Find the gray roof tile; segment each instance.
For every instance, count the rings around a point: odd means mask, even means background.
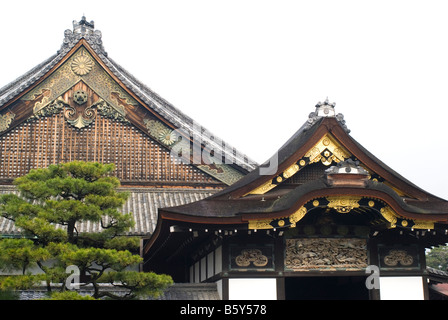
[[[175,283],[169,288],[159,297],[155,298],[149,297],[141,297],[140,300],[221,300],[215,283],[198,283],[200,284],[192,283]],[[45,288],[36,288],[32,289],[19,291],[19,300],[35,300],[45,298],[47,291]],[[111,288],[110,291],[115,294],[123,294],[128,291],[117,288]],[[88,295],[92,294],[92,291],[88,289],[82,289],[78,291],[81,295]]]
[[[161,208],[189,203],[198,199],[203,199],[217,192],[219,190],[205,189],[172,189],[150,188],[121,188],[130,193],[128,200],[121,210],[124,213],[132,213],[135,221],[135,225],[128,233],[128,235],[148,236],[154,232],[157,222],[158,208]],[[0,216],[0,234],[7,235],[17,235],[21,232],[15,227],[13,222]],[[99,224],[88,221],[77,226],[78,232],[101,232]],[[18,193],[14,186],[0,186],[0,194],[9,193]]]

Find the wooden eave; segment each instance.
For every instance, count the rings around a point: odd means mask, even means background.
[[[211,197],[198,202],[207,204],[207,206],[198,204],[197,202],[178,207],[160,209],[159,214],[160,218],[166,220],[170,220],[200,224],[241,224],[246,223],[251,220],[270,219],[274,219],[289,216],[295,212],[302,206],[309,201],[317,198],[337,196],[350,197],[363,197],[379,200],[390,206],[393,210],[401,216],[406,218],[432,221],[440,223],[448,223],[448,207],[447,205],[444,212],[436,213],[426,211],[418,207],[405,204],[391,189],[384,186],[384,188],[333,187],[327,187],[311,188],[291,197],[290,203],[282,203],[282,198],[274,200],[264,200],[265,204],[258,207],[250,205],[250,209],[243,205],[247,200],[240,199],[220,200],[215,200]],[[224,202],[233,207],[235,211],[226,215],[222,211],[222,205]],[[216,212],[214,216],[212,212],[206,216],[205,213],[211,212],[215,206]],[[304,184],[303,189],[307,188]]]
[[[234,185],[206,199],[188,205],[162,209],[160,213],[163,219],[194,223],[213,224],[220,224],[233,223],[237,224],[246,223],[250,220],[271,219],[289,216],[307,202],[314,198],[332,196],[372,197],[386,203],[399,215],[406,218],[437,222],[444,224],[448,223],[448,201],[435,197],[416,186],[385,165],[371,154],[348,135],[335,118],[322,118],[305,141],[295,150],[289,150],[290,154],[278,165],[278,169],[274,175],[264,176],[258,174],[258,168],[244,177]],[[365,187],[323,187],[306,190],[306,184],[286,193],[302,192],[300,196],[293,196],[295,202],[283,207],[275,206],[285,194],[277,193],[275,197],[270,197],[270,193],[258,195],[246,195],[252,190],[273,178],[295,163],[302,157],[326,134],[330,134],[343,147],[364,166],[384,178],[386,183],[369,181]],[[410,198],[400,196],[393,188],[399,189],[408,194]],[[284,145],[287,151],[288,146]]]
[[[306,130],[300,129],[278,152],[280,159],[275,174],[269,175],[260,175],[258,167],[235,184],[212,196],[202,200],[182,206],[159,209],[159,228],[166,228],[179,222],[189,224],[194,228],[213,226],[226,226],[233,224],[236,228],[249,227],[250,221],[262,221],[280,219],[291,216],[307,203],[318,198],[334,197],[374,199],[391,208],[398,216],[415,221],[448,224],[448,202],[432,195],[421,189],[400,175],[384,164],[354,140],[334,117],[324,117]],[[330,135],[357,160],[364,166],[384,179],[385,183],[368,180],[363,185],[351,186],[330,186],[322,180],[315,180],[283,193],[278,192],[271,196],[273,190],[264,194],[250,194],[251,191],[271,180],[293,165],[321,140],[326,135]],[[145,252],[149,251],[152,245],[163,242],[165,239],[162,233],[155,233],[145,248]],[[398,189],[407,195],[412,202],[406,203],[408,199],[399,195],[394,188]]]
[[[448,224],[448,212],[441,214],[425,213],[417,207],[407,205],[388,187],[383,185],[375,189],[372,182],[370,187],[342,187],[334,188],[321,185],[304,192],[299,192],[286,203],[280,204],[283,200],[281,199],[265,201],[264,207],[253,207],[247,211],[247,207],[238,208],[247,200],[241,199],[215,200],[211,197],[182,206],[159,209],[158,221],[156,231],[145,245],[144,252],[148,253],[157,243],[161,244],[168,238],[170,226],[180,223],[184,223],[196,229],[215,228],[247,229],[251,221],[283,219],[292,215],[307,203],[315,199],[325,197],[360,197],[378,200],[388,206],[402,218],[420,221],[429,221],[441,224]],[[232,215],[225,216],[218,210],[225,201],[236,209]],[[205,216],[214,206],[217,210],[216,215]],[[301,188],[307,190],[307,186],[297,187],[297,191]]]
[[[330,117],[322,119],[321,124],[314,124],[319,126],[313,133],[297,150],[293,151],[289,157],[279,164],[276,173],[272,175],[259,175],[254,179],[245,184],[249,179],[249,175],[244,178],[238,183],[238,187],[228,188],[214,197],[218,197],[236,199],[243,197],[261,185],[274,178],[293,164],[307,153],[325,134],[329,134],[350,153],[363,165],[383,178],[387,182],[410,197],[422,201],[429,201],[433,200],[437,201],[444,200],[433,195],[418,187],[388,167],[359,144],[344,130],[335,118]],[[250,175],[254,176],[258,169],[255,169]]]

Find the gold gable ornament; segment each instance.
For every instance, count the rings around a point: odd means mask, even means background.
[[[309,164],[320,162],[327,166],[328,166],[335,162],[336,163],[343,161],[351,157],[351,154],[340,145],[332,135],[326,134],[300,159],[274,178],[266,182],[247,194],[264,194],[276,187],[276,186],[297,173]]]
[[[388,205],[381,204],[381,208],[375,208],[375,201],[370,199],[357,196],[331,196],[329,197],[321,198],[326,202],[322,204],[318,199],[313,199],[309,201],[294,212],[291,215],[278,218],[264,219],[254,219],[248,221],[248,228],[251,230],[261,229],[290,228],[295,228],[298,221],[302,220],[309,211],[319,206],[324,206],[333,209],[342,214],[348,214],[354,209],[362,207],[370,208],[377,211],[389,224],[389,228],[396,228],[397,226],[410,229],[425,229],[429,230],[434,229],[434,221],[418,220],[403,218],[398,214]],[[360,202],[364,202],[363,206]],[[381,203],[381,201],[376,202]]]

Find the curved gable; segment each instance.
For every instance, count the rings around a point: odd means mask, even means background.
[[[169,169],[175,177],[174,171],[201,172],[198,182],[205,182],[223,186],[231,185],[253,169],[254,162],[209,132],[205,135],[203,128],[138,81],[120,66],[110,59],[102,46],[101,33],[93,28],[93,24],[79,28],[79,24],[74,24],[74,31],[66,30],[63,45],[56,55],[0,90],[0,135],[6,145],[4,150],[13,150],[14,146],[6,146],[13,136],[26,136],[27,123],[43,118],[68,121],[68,126],[64,134],[56,132],[46,138],[55,139],[56,134],[63,136],[73,127],[80,131],[73,137],[78,136],[78,141],[84,135],[81,131],[92,131],[91,127],[103,118],[120,125],[107,125],[108,130],[104,131],[103,139],[109,139],[111,144],[119,143],[116,137],[123,135],[128,126],[142,133],[160,148],[167,156],[165,162],[171,164],[154,169],[171,168],[182,162],[179,170]],[[199,145],[201,157],[192,159],[180,159],[173,149],[181,139],[177,131],[185,133],[182,137]],[[114,149],[118,156],[111,158],[125,171],[135,166],[132,159],[122,161],[126,156],[122,149]],[[137,151],[131,151],[140,159],[147,159],[152,165],[159,160],[149,160],[150,151],[142,147]],[[19,163],[16,172],[24,172],[30,168]],[[225,160],[213,158],[213,154],[220,154]],[[97,138],[89,136],[86,140],[92,143]],[[82,154],[90,154],[92,150],[82,150]],[[53,154],[57,148],[44,151]],[[68,150],[63,152],[59,150],[58,158],[61,154],[67,154]],[[194,137],[200,135],[200,141],[194,141]],[[41,146],[38,152],[42,152],[46,146]],[[14,175],[4,173],[10,178]],[[195,180],[192,175],[189,180]],[[185,180],[175,180],[180,183]],[[101,148],[108,147],[95,145]],[[110,152],[104,149],[103,153]],[[115,127],[118,131],[110,129]],[[145,154],[144,158],[139,153]]]

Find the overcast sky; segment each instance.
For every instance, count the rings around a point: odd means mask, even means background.
[[[64,30],[72,28],[72,20],[80,20],[83,14],[102,32],[104,46],[110,57],[176,107],[259,163],[264,162],[305,122],[317,103],[326,99],[336,103],[336,112],[344,114],[351,136],[384,162],[409,180],[436,195],[448,200],[448,148],[446,144],[448,108],[448,1],[421,0],[331,1],[262,1],[235,0],[143,1],[93,1],[18,1],[2,1],[0,25],[2,40],[1,54],[0,88],[57,52],[63,42]]]

